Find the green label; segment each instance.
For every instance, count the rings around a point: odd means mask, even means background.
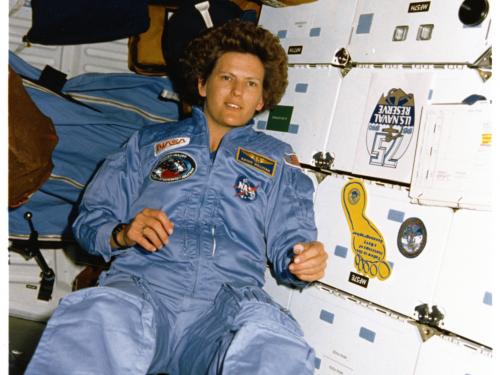
[[[288,132],[293,110],[293,106],[282,106],[278,105],[270,111],[266,128],[269,130],[285,132]]]

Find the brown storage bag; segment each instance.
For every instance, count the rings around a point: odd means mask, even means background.
[[[21,77],[9,67],[9,92],[8,96],[9,110],[8,121],[9,125],[9,207],[14,208],[19,206],[26,202],[29,198],[49,177],[53,168],[51,157],[58,140],[52,121],[39,110],[24,88]]]

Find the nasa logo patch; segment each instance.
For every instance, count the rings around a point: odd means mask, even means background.
[[[172,182],[187,179],[195,173],[196,169],[196,163],[192,157],[184,153],[178,152],[174,152],[166,155],[155,165],[150,174],[150,178],[153,180],[163,182]]]
[[[176,138],[172,138],[164,140],[161,141],[154,144],[154,155],[157,156],[169,150],[172,150],[189,144],[190,142],[190,138],[188,137],[178,137]]]
[[[240,198],[245,201],[254,201],[257,197],[257,191],[258,187],[249,180],[246,176],[240,175],[236,180],[234,187],[236,192],[236,195]]]

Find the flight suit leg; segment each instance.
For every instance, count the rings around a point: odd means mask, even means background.
[[[275,302],[260,288],[253,286],[236,288],[224,285],[214,301],[214,306],[198,321],[191,326],[181,341],[176,352],[178,368],[170,372],[177,375],[186,374],[250,374],[255,375],[298,374],[305,375],[314,373],[314,351],[305,341],[299,325],[289,313]]]
[[[83,374],[146,374],[155,355],[156,339],[156,324],[154,308],[151,303],[135,294],[112,287],[102,286],[77,291],[63,298],[60,304],[49,321],[31,361],[26,371],[26,375],[50,374],[54,375]]]

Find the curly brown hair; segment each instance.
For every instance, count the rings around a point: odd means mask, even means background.
[[[262,110],[270,109],[280,102],[288,84],[287,73],[287,56],[278,39],[269,31],[250,22],[234,19],[220,26],[209,29],[204,33],[190,42],[179,60],[182,82],[177,89],[180,93],[183,100],[192,105],[203,105],[204,98],[199,95],[198,88],[198,80],[206,81],[214,68],[219,57],[226,52],[234,52],[249,53],[258,57],[264,66],[265,71],[263,87],[264,106]]]

